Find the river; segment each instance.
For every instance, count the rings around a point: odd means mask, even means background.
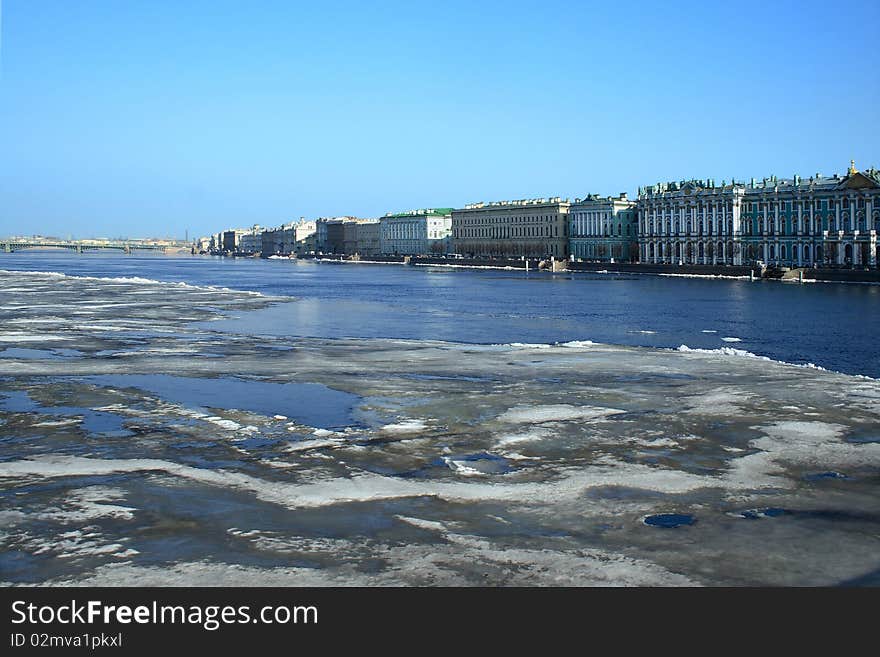
[[[301,585],[774,585],[877,584],[880,579],[880,384],[876,337],[880,292],[876,286],[763,282],[602,274],[571,274],[231,259],[21,253],[0,258],[0,580],[13,584]]]

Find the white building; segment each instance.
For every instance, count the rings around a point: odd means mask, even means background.
[[[294,226],[295,230],[295,252],[299,254],[314,250],[314,246],[316,231],[316,221],[307,221],[303,218],[300,218],[300,221]]]
[[[262,237],[263,229],[259,225],[255,225],[245,233],[241,234],[238,240],[238,251],[242,253],[253,254],[260,253],[262,249]]]
[[[627,199],[627,193],[622,193],[617,197],[602,197],[593,194],[581,199],[576,199],[569,209],[569,227],[570,253],[574,258],[591,261],[621,262],[638,261],[637,224],[636,203]]]
[[[452,226],[452,208],[442,208],[438,209],[423,209],[394,214],[389,213],[380,219],[380,250],[383,255],[425,255],[433,253],[445,253],[448,249]]]

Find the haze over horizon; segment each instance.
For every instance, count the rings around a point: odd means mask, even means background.
[[[280,1],[114,2],[110,0],[5,0],[0,10],[0,235],[41,233],[75,237],[165,235],[191,238],[233,226],[276,225],[303,217],[346,215],[370,217],[417,208],[456,207],[475,201],[629,192],[654,182],[691,178],[738,179],[843,174],[852,158],[859,169],[880,165],[878,43],[880,2],[857,0],[838,11],[818,2],[735,3],[677,2],[665,6],[558,2],[449,2],[440,7],[407,2],[294,4]]]

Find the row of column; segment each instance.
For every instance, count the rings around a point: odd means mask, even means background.
[[[607,211],[596,211],[594,212],[578,212],[574,214],[574,220],[572,223],[572,236],[577,237],[604,236],[607,229],[609,235],[612,230],[613,216]]]
[[[877,267],[879,255],[876,238],[867,242],[845,241],[841,238],[837,241],[824,241],[820,243],[760,242],[762,243],[667,241],[649,242],[642,244],[641,253],[644,262],[656,264],[675,264],[679,262],[686,264],[742,264],[760,260],[767,263],[802,266],[829,264]]]

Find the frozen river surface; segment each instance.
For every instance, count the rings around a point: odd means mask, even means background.
[[[729,344],[671,347],[593,342],[587,340],[481,343],[436,336],[307,335],[300,329],[309,300],[212,286],[123,277],[6,271],[0,273],[0,582],[5,584],[260,585],[815,585],[880,584],[880,383],[873,378],[778,362]]]

